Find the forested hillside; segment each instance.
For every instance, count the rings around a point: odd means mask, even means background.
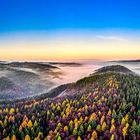
[[[132,74],[128,74],[116,72],[102,72],[102,74],[96,74],[78,81],[71,88],[80,88],[87,87],[84,91],[78,94],[72,95],[68,95],[53,99],[46,98],[42,98],[37,100],[26,101],[22,102],[22,101],[12,104],[1,105],[0,110],[0,139],[6,138],[6,140],[17,140],[28,140],[32,139],[37,140],[44,140],[42,139],[51,140],[111,140],[136,140],[140,139],[140,77]]]

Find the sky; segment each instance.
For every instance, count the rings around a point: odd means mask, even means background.
[[[140,55],[140,10],[139,12],[140,4],[139,0],[71,0],[5,0],[1,0],[0,3],[0,60],[67,60],[90,59],[103,59],[107,60],[126,59],[139,59]]]

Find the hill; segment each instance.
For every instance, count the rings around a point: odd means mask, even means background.
[[[46,92],[49,88],[53,86],[54,84],[51,80],[50,82],[51,77],[59,77],[60,73],[54,70],[59,69],[59,68],[55,66],[48,64],[44,64],[37,62],[6,62],[1,61],[0,64],[0,101],[5,100],[13,100],[21,98],[27,98],[27,97],[36,95],[42,93]]]
[[[133,72],[127,68],[123,66],[119,65],[113,65],[109,66],[106,66],[101,68],[97,70],[96,69],[96,73],[100,73],[109,72],[120,72],[128,74],[134,74],[134,72]]]
[[[140,139],[140,86],[140,77],[136,75],[118,71],[117,72],[108,70],[103,71],[105,72],[92,74],[91,76],[84,78],[68,86],[65,93],[69,92],[70,93],[56,98],[36,98],[29,100],[23,100],[13,103],[13,102],[6,105],[1,105],[0,114],[0,139],[7,138],[28,139],[32,139],[61,140],[65,139],[66,140],[86,140],[103,139],[101,140],[109,139],[113,140],[114,139],[120,140],[124,139],[129,140],[136,140]]]
[[[111,66],[106,66],[99,69],[94,72],[96,73],[94,73],[89,76],[79,80],[75,83],[71,84],[68,86],[67,87],[62,94],[59,95],[59,97],[62,96],[70,95],[81,94],[81,93],[86,91],[92,88],[95,88],[96,85],[94,83],[98,82],[102,85],[105,79],[111,78],[110,77],[110,75],[120,74],[125,75],[134,75],[132,76],[136,75],[136,74],[127,68],[123,66],[119,65],[113,65]]]

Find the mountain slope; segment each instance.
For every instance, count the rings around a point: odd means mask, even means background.
[[[113,78],[117,78],[117,75],[126,75],[126,77],[130,76],[135,77],[136,74],[127,68],[123,66],[119,65],[114,65],[110,66],[106,66],[99,69],[94,73],[89,76],[79,80],[75,83],[71,84],[67,87],[63,93],[64,94],[58,95],[60,96],[71,95],[78,94],[84,92],[92,90],[90,89],[92,88],[96,88],[98,82],[101,86],[102,86],[106,80],[107,79],[109,79],[113,77]],[[119,79],[118,80],[119,82]]]
[[[16,137],[17,139],[21,139],[28,138],[33,139],[60,140],[64,139],[67,140],[89,140],[100,139],[104,140],[113,139],[120,140],[124,139],[131,140],[136,140],[140,139],[140,77],[132,74],[127,74],[120,72],[110,72],[102,72],[102,74],[95,74],[89,77],[87,77],[78,81],[74,84],[70,85],[69,90],[71,89],[71,93],[76,93],[74,94],[65,94],[68,96],[61,96],[58,98],[52,99],[44,98],[36,99],[28,101],[22,101],[15,103],[9,104],[6,106],[2,106],[0,118],[0,138],[8,138]]]
[[[55,84],[49,79],[52,79],[52,77],[59,77],[60,74],[61,73],[54,70],[59,69],[58,67],[48,64],[44,64],[37,62],[0,62],[0,101],[20,99],[21,98],[26,98],[30,96],[34,96],[45,92],[51,87]]]

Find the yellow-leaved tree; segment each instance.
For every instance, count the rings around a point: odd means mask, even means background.
[[[12,107],[9,112],[11,114],[13,114],[15,111],[14,107],[13,109]]]
[[[24,140],[31,140],[30,136],[28,135],[26,135]]]
[[[31,120],[29,120],[27,125],[29,129],[30,128],[33,126],[33,125]]]
[[[104,121],[105,117],[104,114],[101,118],[100,123],[102,125]]]
[[[66,125],[64,128],[65,133],[66,132],[68,131],[68,127]]]
[[[124,139],[125,140],[125,138],[127,134],[127,132],[129,125],[127,122],[126,125],[122,130],[122,132]]]
[[[110,116],[111,115],[111,111],[110,108],[107,114],[107,116]]]
[[[115,129],[115,125],[113,124],[112,124],[110,129],[110,133],[112,133]]]
[[[10,140],[10,137],[8,135],[7,138],[4,140]]]
[[[92,133],[91,139],[97,139],[97,132],[94,130]]]
[[[110,140],[115,140],[115,136],[116,135],[112,134]]]
[[[78,136],[77,140],[82,140],[80,136]]]
[[[16,136],[14,135],[13,135],[11,140],[16,140]]]
[[[103,122],[102,127],[102,131],[105,131],[106,129],[106,125],[107,127],[106,122]]]

